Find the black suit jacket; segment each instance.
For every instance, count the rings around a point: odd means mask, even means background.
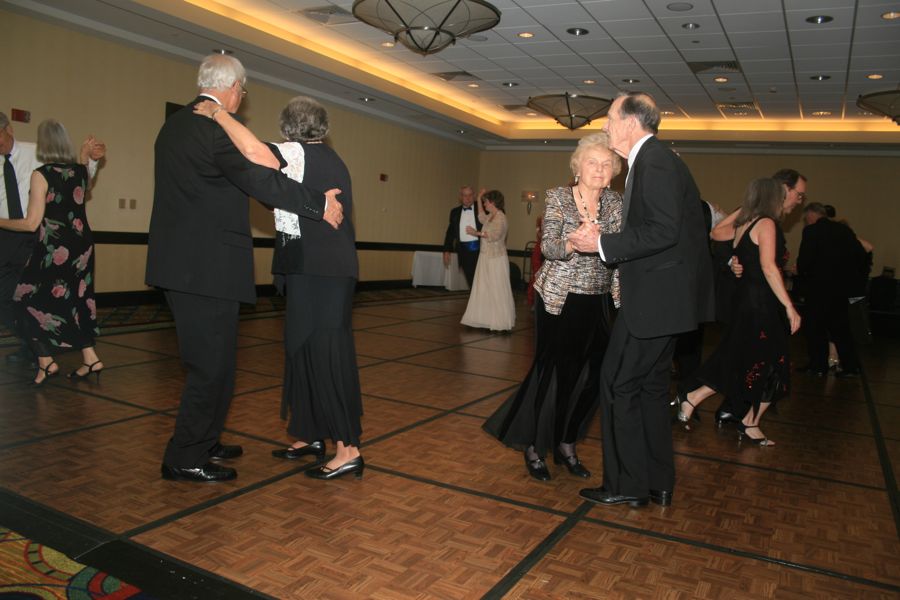
[[[444,251],[451,252],[456,252],[459,242],[459,229],[462,210],[462,204],[450,210],[448,227],[446,231],[443,247]],[[476,229],[480,231],[482,228],[482,224],[478,218],[478,207],[477,202],[472,205],[474,212]]]
[[[606,262],[619,264],[621,283],[621,303],[620,318],[624,318],[629,332],[636,338],[649,338],[675,334],[696,329],[699,323],[713,319],[712,271],[709,255],[708,230],[704,222],[698,188],[684,162],[655,137],[651,137],[642,146],[635,159],[631,183],[632,188],[625,223],[621,232],[601,235],[601,243]]]
[[[314,220],[322,220],[325,201],[323,194],[309,192],[302,184],[293,181],[279,171],[256,165],[245,159],[231,142],[220,126],[207,118],[193,113],[194,104],[206,98],[200,97],[170,116],[161,129],[155,144],[155,180],[154,203],[150,225],[146,283],[164,289],[249,303],[254,303],[256,298],[253,270],[253,251],[249,215],[248,194],[268,205],[284,209]]]
[[[838,297],[850,297],[855,291],[855,285],[861,275],[867,269],[867,257],[864,249],[857,239],[851,228],[846,225],[823,217],[816,222],[804,227],[797,259],[798,274],[803,294],[832,295]]]

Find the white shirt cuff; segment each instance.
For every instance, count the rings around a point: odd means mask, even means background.
[[[599,234],[597,240],[598,250],[601,260],[606,261],[606,259],[603,251],[601,242],[602,234]]]

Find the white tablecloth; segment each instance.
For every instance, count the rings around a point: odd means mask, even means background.
[[[413,256],[412,277],[412,283],[413,287],[424,286],[442,286],[452,291],[469,289],[464,274],[458,266],[456,253],[451,253],[451,261],[449,267],[444,268],[442,252],[415,251]]]

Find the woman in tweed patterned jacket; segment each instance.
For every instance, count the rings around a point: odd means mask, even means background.
[[[536,351],[532,367],[520,387],[484,424],[484,429],[506,445],[524,452],[526,466],[531,477],[545,481],[551,478],[545,460],[546,453],[552,450],[555,464],[562,464],[574,475],[586,478],[591,474],[579,460],[575,450],[576,442],[583,438],[597,406],[600,367],[608,340],[612,317],[618,302],[618,278],[616,270],[602,263],[598,254],[582,254],[575,252],[566,236],[585,221],[600,223],[604,232],[620,231],[622,219],[622,196],[607,187],[621,169],[621,160],[609,147],[607,135],[601,131],[581,139],[569,162],[576,182],[574,186],[547,190],[541,245],[545,260],[535,279]]]

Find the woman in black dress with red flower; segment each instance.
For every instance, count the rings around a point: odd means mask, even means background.
[[[776,179],[755,179],[748,187],[743,205],[734,222],[734,253],[743,267],[743,273],[736,283],[732,320],[718,347],[695,376],[703,385],[693,391],[677,395],[678,419],[687,430],[692,417],[698,420],[695,410],[702,401],[718,392],[723,393],[729,400],[736,414],[744,416],[737,425],[741,436],[759,445],[774,445],[759,428],[760,419],[767,409],[788,391],[790,367],[788,353],[789,336],[800,328],[800,317],[793,305],[784,285],[782,274],[787,255],[784,236],[779,224],[784,200],[784,188]]]
[[[82,147],[80,161],[76,157],[64,126],[56,120],[47,119],[38,126],[37,157],[44,165],[32,173],[28,209],[24,219],[0,219],[0,227],[15,231],[38,231],[33,253],[16,288],[14,299],[20,306],[19,329],[38,359],[39,370],[33,382],[39,386],[60,370],[52,355],[70,349],[82,350],[83,365],[69,375],[73,378],[83,378],[95,372],[98,378],[103,365],[95,351],[94,340],[99,333],[96,317],[96,305],[93,291],[94,247],[85,209],[85,199],[90,180],[87,167],[88,158],[99,159],[106,153],[103,144],[89,137]]]

